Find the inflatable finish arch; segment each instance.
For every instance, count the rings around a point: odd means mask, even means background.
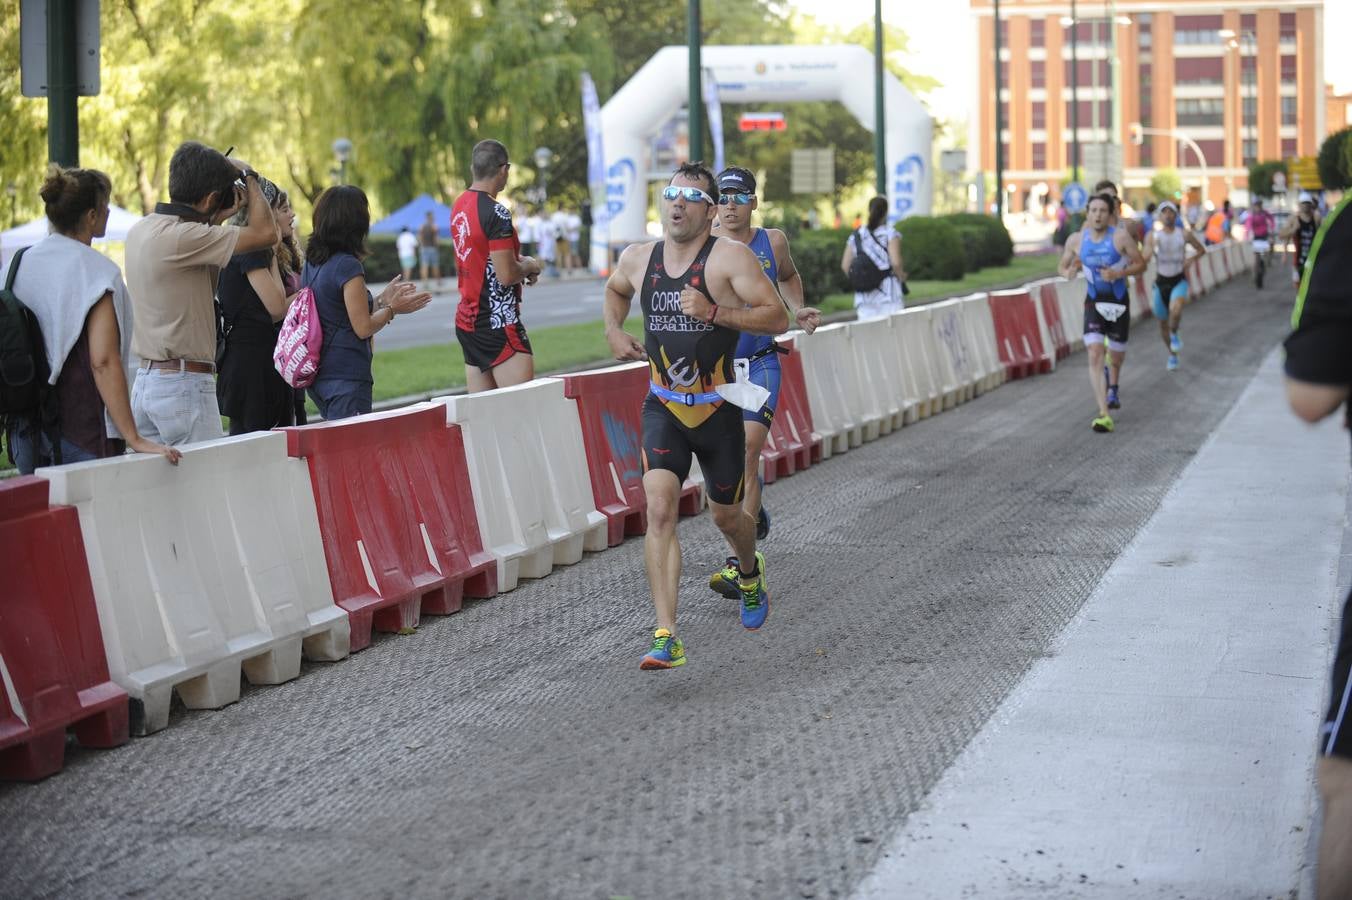
[[[656,53],[602,108],[602,130],[607,171],[605,221],[593,230],[592,261],[604,265],[607,247],[648,239],[645,229],[647,204],[646,145],[652,134],[688,99],[688,53],[684,46],[669,46]],[[748,46],[704,46],[701,63],[714,74],[722,103],[838,100],[871,132],[874,120],[874,56],[868,51],[855,45],[752,45]],[[889,220],[930,212],[933,183],[931,173],[932,118],[918,100],[889,72],[884,73]]]

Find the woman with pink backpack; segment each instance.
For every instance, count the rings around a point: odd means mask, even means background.
[[[307,287],[312,293],[314,314],[322,334],[317,367],[308,391],[325,420],[337,420],[372,411],[372,337],[398,315],[419,311],[430,302],[431,294],[396,276],[375,300],[367,289],[362,259],[366,254],[365,243],[371,221],[367,196],[356,186],[339,186],[326,189],[316,202],[301,280],[302,301]],[[283,328],[283,342],[290,328]],[[290,381],[300,387],[305,381]]]

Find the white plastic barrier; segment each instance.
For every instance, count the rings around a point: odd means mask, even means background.
[[[1056,290],[1064,327],[1066,328],[1068,341],[1072,354],[1084,349],[1083,339],[1084,305],[1087,293],[1087,283],[1082,277],[1069,280],[1061,279],[1056,282]]]
[[[914,390],[909,372],[903,364],[892,331],[890,317],[847,323],[847,330],[854,360],[858,368],[861,389],[871,394],[869,406],[880,411],[880,434],[887,434],[905,424],[907,407],[914,405]]]
[[[1236,242],[1233,248],[1239,271],[1251,271],[1254,267],[1254,250],[1251,242]]]
[[[1005,370],[999,359],[992,312],[990,308],[988,293],[977,293],[961,298],[961,308],[968,326],[969,341],[974,349],[978,366],[977,392],[982,393],[1000,386],[1005,380]]]
[[[978,386],[980,365],[975,357],[975,348],[972,344],[963,312],[964,301],[958,297],[928,305],[931,330],[938,356],[945,361],[944,370],[947,376],[951,376],[957,393],[957,403],[967,402],[976,396]]]
[[[839,323],[820,328],[810,335],[796,336],[796,346],[801,355],[808,398],[815,431],[823,437],[823,459],[879,437],[883,412],[873,404],[874,396],[863,389],[859,370],[852,357],[854,351],[850,342],[848,323]]]
[[[1211,264],[1211,255],[1209,249],[1198,261],[1198,270],[1201,275],[1203,292],[1209,292],[1215,289],[1217,282],[1215,275],[1215,271]]]
[[[302,657],[334,661],[349,654],[348,614],[334,604],[306,461],[287,457],[287,436],[278,432],[235,437],[184,447],[180,465],[171,467],[160,456],[137,455],[42,469],[37,474],[51,482],[51,502],[77,507],[110,673],[133,699],[133,729],[140,734],[166,727],[174,690],[188,708],[218,708],[239,699],[241,668],[252,684],[277,684],[297,677]]]
[[[433,398],[446,407],[447,422],[461,426],[478,522],[485,548],[497,558],[499,592],[514,590],[521,578],[547,577],[555,565],[571,565],[581,560],[584,551],[597,552],[608,547],[605,515],[596,510],[576,405],[565,397],[562,379],[540,378],[520,385],[474,394]]]
[[[1041,363],[1045,363],[1048,371],[1054,371],[1057,363],[1057,342],[1058,334],[1049,320],[1042,303],[1042,288],[1049,279],[1027,284],[1023,287],[1031,298],[1036,315],[1041,343],[1042,353],[1038,358]]]
[[[1137,321],[1151,314],[1151,305],[1142,279],[1138,276],[1129,276],[1128,281],[1129,313],[1133,322]]]
[[[891,315],[893,331],[903,359],[912,374],[916,387],[917,417],[922,418],[942,412],[944,407],[944,395],[937,354],[927,316],[923,314],[923,307],[916,307]]]

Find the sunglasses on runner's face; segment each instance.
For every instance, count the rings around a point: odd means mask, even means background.
[[[735,204],[739,206],[743,206],[747,205],[755,199],[754,195],[745,193],[724,193],[720,195],[719,204],[723,206],[727,206]]]
[[[691,187],[681,187],[669,185],[662,192],[663,199],[673,201],[680,197],[689,202],[701,202],[712,205],[714,202],[710,196],[699,188]]]

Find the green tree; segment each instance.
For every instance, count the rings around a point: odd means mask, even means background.
[[[1280,171],[1284,176],[1288,174],[1286,163],[1281,160],[1273,160],[1253,163],[1248,170],[1248,188],[1252,197],[1271,197],[1273,192],[1273,176]]]
[[[1352,126],[1328,136],[1322,144],[1317,159],[1318,173],[1324,189],[1345,190],[1352,187]]]
[[[0,218],[6,228],[30,220],[42,212],[38,192],[47,155],[46,136],[46,101],[22,97],[21,90],[19,36],[19,0],[0,0],[0,133],[5,137],[0,143],[0,185],[8,191],[10,184],[14,186],[13,200],[6,194],[0,194]]]
[[[1182,189],[1181,179],[1177,170],[1170,168],[1165,168],[1157,171],[1151,180],[1149,190],[1156,199],[1163,200],[1173,200],[1178,197]]]

